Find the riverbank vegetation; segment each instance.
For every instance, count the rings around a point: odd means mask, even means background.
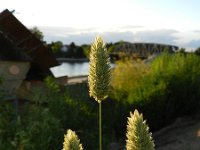
[[[148,121],[152,125],[152,129],[157,129],[169,123],[178,117],[184,115],[188,115],[197,111],[200,103],[199,98],[200,100],[199,90],[200,92],[200,70],[200,57],[192,53],[191,54],[179,53],[173,55],[165,53],[155,59],[152,63],[139,63],[141,64],[136,63],[128,64],[131,62],[124,62],[118,65],[118,67],[114,70],[113,87],[112,98],[123,102],[136,107],[143,112],[145,117],[149,118]],[[120,69],[120,68],[124,68],[127,67],[127,72]],[[128,80],[122,76],[129,76]],[[131,72],[132,68],[136,71]]]
[[[112,91],[106,102],[102,102],[102,115],[103,149],[106,149],[109,143],[115,142],[125,144],[126,125],[129,112],[137,108],[144,116],[152,132],[154,132],[170,123],[176,118],[180,116],[193,114],[199,111],[200,103],[200,57],[193,53],[182,53],[170,54],[164,53],[156,58],[151,62],[144,63],[143,61],[129,59],[118,62],[113,72],[112,85]],[[40,149],[47,150],[51,149],[53,150],[62,149],[63,143],[63,136],[69,128],[76,132],[84,145],[84,149],[91,150],[98,149],[98,105],[88,94],[88,87],[87,83],[76,84],[63,87],[57,84],[52,78],[45,79],[46,87],[46,92],[35,90],[35,96],[32,102],[28,101],[21,103],[18,108],[13,103],[7,102],[1,99],[0,104],[0,143],[1,149],[12,150],[31,150]]]

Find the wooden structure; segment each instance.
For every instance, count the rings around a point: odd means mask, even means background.
[[[0,13],[0,78],[3,77],[3,85],[0,87],[7,91],[10,97],[16,97],[19,99],[32,99],[25,95],[30,95],[32,90],[35,86],[42,87],[43,85],[43,79],[48,76],[53,76],[49,68],[59,65],[56,59],[49,49],[45,46],[43,41],[41,41],[14,16],[11,11],[7,10],[7,9]]]
[[[18,60],[22,60],[22,55],[31,62],[31,67],[28,73],[28,78],[33,79],[31,78],[41,79],[45,77],[47,75],[51,75],[51,73],[49,70],[50,67],[56,66],[59,64],[58,63],[53,55],[50,50],[49,50],[45,47],[43,42],[38,39],[35,35],[31,33],[31,31],[24,26],[10,11],[7,9],[0,13],[0,35],[2,41],[2,39],[10,46],[5,50],[5,46],[3,46],[5,42],[0,42],[0,51],[4,51],[5,52],[6,50],[6,53],[12,55],[11,53],[17,52],[16,53],[20,54],[20,59],[18,56]],[[15,51],[11,50],[15,49]]]
[[[0,87],[1,92],[5,92],[5,96],[8,98],[10,98],[15,97],[17,90],[20,86],[23,81],[26,77],[26,75],[30,67],[30,63],[28,62],[24,62],[6,61],[0,61],[0,76],[3,81]]]

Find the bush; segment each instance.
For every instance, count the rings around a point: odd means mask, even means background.
[[[19,111],[16,111],[15,105],[11,102],[4,103],[3,100],[0,106],[0,141],[1,149],[14,150],[12,149],[28,150],[42,149],[44,150],[51,149],[53,150],[62,149],[63,141],[63,136],[65,133],[66,129],[71,128],[77,132],[84,143],[86,149],[95,149],[98,144],[98,122],[97,124],[98,116],[96,111],[98,107],[89,98],[87,86],[88,85],[84,84],[72,85],[68,87],[59,87],[56,83],[51,77],[46,80],[46,85],[43,90],[39,89],[33,90],[34,95],[33,101],[29,101],[24,103],[21,103],[19,107]],[[90,141],[93,139],[93,142]]]
[[[124,64],[116,67],[114,73],[114,80],[113,88],[114,90],[112,95],[115,99],[119,100],[120,99],[127,102],[132,106],[140,110],[149,121],[151,128],[155,130],[171,122],[174,118],[184,115],[188,115],[197,112],[200,105],[200,65],[200,58],[194,54],[169,54],[165,53],[155,59],[150,65],[148,70],[144,74],[145,67],[140,66],[138,72],[137,68],[131,67],[135,64],[128,65]],[[126,74],[127,78],[118,78],[122,74]],[[114,83],[122,83],[120,88]],[[122,65],[124,70],[120,72],[120,68]]]
[[[123,99],[126,103],[127,99],[127,96],[133,88],[140,86],[140,81],[149,71],[149,65],[148,65],[144,63],[140,60],[131,60],[127,59],[123,61],[118,61],[112,73],[112,85],[113,91],[112,89],[111,97],[118,100],[119,101],[123,101]]]

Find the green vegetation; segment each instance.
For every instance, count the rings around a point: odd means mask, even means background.
[[[143,119],[143,115],[141,114],[136,110],[135,109],[134,114],[130,113],[130,117],[128,117],[127,133],[126,134],[127,138],[126,143],[126,149],[129,150],[154,150],[154,142],[152,136],[153,135],[149,132],[149,128],[145,121]]]
[[[30,29],[31,33],[33,33],[36,37],[37,38],[42,41],[43,41],[44,37],[43,33],[40,31],[38,27],[34,27]]]
[[[95,100],[99,103],[101,103],[101,101],[107,98],[109,93],[111,76],[111,68],[109,58],[109,56],[105,47],[105,45],[102,38],[98,37],[97,37],[91,47],[90,57],[89,72],[88,80],[89,88],[89,93],[92,98],[93,96]]]
[[[124,59],[117,63],[112,73],[112,78],[111,94],[106,98],[106,102],[102,104],[102,133],[102,148],[105,149],[108,144],[112,142],[119,142],[125,145],[126,121],[130,111],[137,109],[142,113],[147,120],[150,128],[153,132],[172,122],[175,119],[180,116],[193,114],[199,111],[200,103],[200,58],[197,53],[180,53],[170,54],[164,53],[148,63],[138,60]],[[58,85],[53,78],[48,77],[45,81],[44,90],[38,89],[33,90],[34,96],[31,101],[25,101],[19,100],[19,107],[12,101],[4,101],[5,91],[0,91],[0,148],[8,150],[32,150],[39,149],[48,150],[50,149],[55,150],[63,148],[63,137],[67,129],[71,129],[77,133],[84,145],[84,149],[90,150],[94,150],[98,149],[98,107],[94,99],[89,96],[89,88],[87,83],[76,84],[63,87]],[[129,125],[134,126],[129,118]],[[101,98],[106,96],[101,96],[102,93],[99,94]]]
[[[94,42],[91,46],[90,58],[89,71],[88,81],[89,87],[89,92],[90,96],[94,98],[99,104],[99,150],[102,150],[102,113],[101,102],[108,97],[111,77],[111,68],[109,60],[109,56],[105,47],[105,45],[102,38],[98,37],[97,37]],[[152,138],[151,133],[149,133],[149,128],[146,124],[146,121],[143,121],[143,116],[139,114],[137,110],[136,111],[135,109],[134,114],[130,113],[131,117],[129,118],[128,118],[126,146],[127,150],[154,150],[154,144]],[[68,131],[69,133],[65,136],[65,140],[64,145],[65,149],[73,149],[75,150],[82,149],[82,146],[79,144],[80,142],[75,134],[69,130]],[[73,140],[71,134],[72,134],[73,133]]]
[[[112,73],[112,83],[113,91],[112,93],[114,97],[114,99],[121,101],[125,98],[122,97],[128,95],[134,86],[134,89],[140,85],[139,81],[149,72],[149,65],[146,64],[140,60],[136,60],[124,59],[126,60],[116,62],[116,66]],[[127,101],[127,98],[124,100]]]
[[[68,128],[67,133],[64,137],[63,150],[83,150],[82,144],[80,144],[80,139],[79,141],[78,137],[75,132],[69,129]]]
[[[200,59],[197,55],[193,54],[182,54],[184,53],[170,54],[165,53],[155,59],[151,64],[145,64],[141,63],[138,67],[140,71],[137,70],[137,68],[133,69],[136,64],[134,64],[127,66],[127,76],[130,77],[122,78],[118,78],[118,76],[122,76],[122,72],[126,72],[118,70],[121,65],[117,66],[114,72],[113,83],[113,92],[111,96],[115,99],[128,103],[136,108],[140,109],[148,119],[149,123],[154,130],[160,128],[165,125],[169,123],[177,117],[184,115],[188,115],[197,112],[200,104],[200,97],[199,93],[200,89]],[[121,86],[114,86],[118,83],[122,83]],[[132,70],[133,73],[129,73],[128,70]],[[122,63],[122,67],[126,64]],[[130,85],[126,83],[129,81]],[[125,80],[129,79],[128,81]],[[128,87],[127,89],[126,84]]]
[[[53,150],[62,149],[63,136],[66,130],[70,128],[76,131],[80,136],[86,148],[91,150],[96,148],[98,141],[96,138],[99,134],[94,131],[98,131],[97,123],[98,117],[95,106],[89,99],[88,90],[86,84],[68,86],[66,87],[59,87],[53,79],[49,77],[46,81],[46,88],[45,92],[40,90],[34,90],[35,96],[31,102],[25,102],[21,103],[18,112],[16,106],[11,102],[6,102],[1,99],[0,112],[0,141],[1,149],[12,150],[31,150],[40,149],[47,150],[51,149]],[[68,90],[69,91],[77,94],[73,97],[68,94]],[[94,141],[91,143],[91,139]]]
[[[93,44],[92,42],[90,54],[89,75],[88,78],[89,89],[89,92],[90,96],[94,98],[99,104],[99,150],[102,150],[102,109],[101,105],[102,101],[106,99],[108,96],[110,87],[111,73],[111,68],[110,64],[109,57],[108,53],[102,38],[97,36]]]

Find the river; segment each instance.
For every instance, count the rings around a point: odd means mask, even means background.
[[[57,77],[66,76],[71,77],[84,75],[88,75],[89,69],[89,62],[73,62],[75,63],[64,62],[63,64],[62,62],[60,66],[53,67],[50,69],[54,76]],[[111,67],[114,67],[115,64],[111,64]]]
[[[89,62],[73,62],[75,63],[64,62],[63,64],[62,62],[60,66],[53,67],[50,69],[54,76],[57,77],[66,76],[70,77],[84,75],[88,75],[89,67]]]

